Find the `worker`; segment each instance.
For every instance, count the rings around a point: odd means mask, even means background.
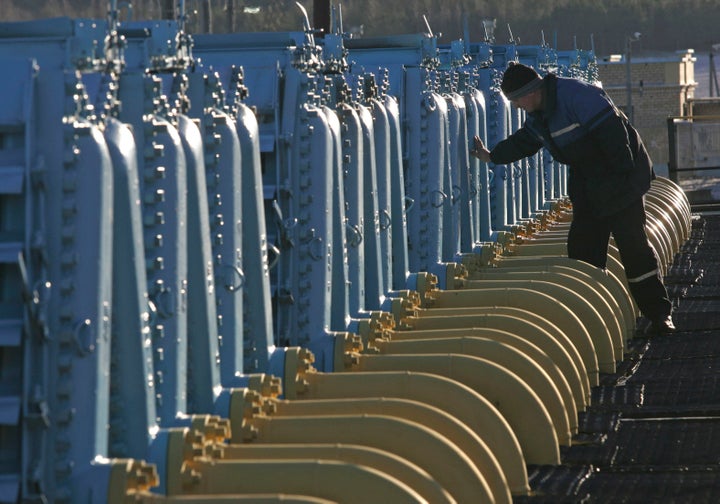
[[[567,239],[568,256],[605,269],[609,239],[612,233],[625,269],[631,293],[642,313],[650,322],[646,335],[673,333],[675,328],[672,318],[672,305],[663,282],[655,252],[647,239],[644,196],[655,176],[651,159],[637,131],[601,88],[581,80],[548,74],[543,79],[532,67],[512,62],[505,71],[501,83],[501,91],[513,105],[527,112],[525,123],[518,130],[489,150],[476,134],[470,154],[484,162],[499,165],[507,164],[535,154],[544,146],[555,160],[569,167],[568,193],[572,204],[572,220]]]

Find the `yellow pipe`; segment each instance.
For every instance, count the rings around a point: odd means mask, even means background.
[[[468,275],[468,280],[478,280],[491,279],[506,276],[510,278],[535,279],[552,278],[556,276],[562,281],[570,284],[572,289],[576,287],[596,299],[600,299],[599,305],[602,316],[607,318],[610,313],[617,322],[617,329],[613,325],[613,331],[617,330],[621,334],[620,339],[627,338],[634,328],[634,316],[630,302],[624,296],[623,289],[618,289],[614,292],[607,288],[606,284],[597,281],[586,272],[568,267],[551,264],[546,264],[541,266],[510,266],[479,269]],[[607,279],[607,274],[599,273]]]
[[[583,323],[579,319],[565,304],[544,293],[529,289],[517,287],[513,288],[500,288],[466,291],[461,290],[435,291],[426,296],[429,309],[446,308],[472,308],[480,306],[505,306],[516,307],[540,313],[548,320],[561,329],[577,348],[582,357],[592,383],[593,377],[590,375],[598,371],[612,373],[615,369],[615,362],[608,363],[607,355],[602,355],[602,366],[600,361],[600,357],[596,352],[595,345]]]
[[[682,245],[681,236],[682,232],[679,228],[679,223],[675,220],[674,215],[670,209],[663,206],[659,206],[651,200],[647,203],[651,209],[651,213],[658,221],[662,226],[667,236],[669,243],[670,260],[672,263],[672,258],[680,249]]]
[[[492,493],[484,477],[467,456],[452,443],[434,431],[414,422],[390,416],[361,414],[357,415],[308,416],[290,417],[258,417],[251,420],[257,431],[257,437],[253,442],[264,443],[317,443],[338,442],[364,445],[386,450],[415,463],[426,471],[459,502],[493,502]],[[396,502],[387,495],[381,500],[366,495],[364,502]],[[346,482],[354,488],[362,489],[362,485]]]
[[[452,336],[465,335],[459,332],[463,329],[467,330],[488,328],[513,332],[502,315],[527,319],[518,323],[511,322],[513,327],[524,322],[539,326],[541,337],[548,333],[558,346],[559,344],[570,358],[576,370],[586,401],[590,399],[590,387],[598,385],[599,377],[597,358],[592,342],[587,338],[578,345],[566,335],[566,325],[562,319],[558,325],[521,307],[501,305],[497,306],[484,306],[477,308],[436,308],[418,311],[417,316],[405,318],[404,330],[419,331],[455,331]],[[537,328],[532,328],[530,334],[537,337]],[[522,334],[528,334],[527,330],[521,330]],[[574,377],[576,373],[571,373],[569,377]]]
[[[462,282],[462,288],[469,290],[504,287],[521,287],[535,290],[549,295],[564,302],[582,321],[592,338],[597,353],[600,366],[602,366],[602,356],[615,362],[622,360],[624,348],[624,335],[620,326],[623,322],[621,313],[613,311],[609,304],[593,287],[582,281],[570,276],[556,273],[537,272],[532,275],[504,275],[502,279],[497,273],[487,276],[483,279],[475,279]]]
[[[684,232],[683,237],[685,240],[689,239],[692,229],[692,222],[693,218],[691,209],[689,201],[684,193],[680,195],[676,195],[675,203],[678,207],[682,209],[684,219],[681,222]]]
[[[111,504],[121,504],[129,502],[149,504],[166,504],[178,502],[184,504],[210,504],[224,502],[252,502],[256,504],[271,504],[275,503],[292,504],[334,504],[336,501],[305,495],[293,495],[284,493],[241,495],[237,494],[227,495],[220,495],[168,496],[151,493],[148,489],[158,486],[159,482],[156,466],[140,460],[130,459],[111,459],[106,462],[110,467],[110,475],[108,485],[106,503]]]
[[[679,245],[689,236],[689,205],[681,189],[670,181],[661,178],[653,183],[646,199],[646,207],[648,219],[647,228],[648,237],[658,256],[660,269],[662,274],[667,273],[667,268],[672,262],[674,254],[679,250]],[[514,256],[545,255],[566,255],[556,233],[550,240],[543,240],[542,233],[538,234],[512,250]],[[611,246],[609,252],[619,261],[619,257],[615,247]],[[673,218],[675,211],[683,217]],[[673,216],[667,209],[672,209]]]
[[[477,280],[492,279],[492,275],[516,275],[523,278],[533,279],[534,277],[551,279],[557,276],[558,281],[569,284],[570,288],[580,288],[583,293],[587,292],[595,298],[599,297],[619,322],[621,332],[633,324],[627,319],[632,317],[631,311],[623,309],[623,305],[629,305],[625,293],[622,289],[612,290],[608,288],[608,283],[612,280],[603,272],[598,270],[599,275],[597,279],[581,269],[558,265],[550,261],[545,264],[523,267],[520,262],[514,267],[509,264],[502,267],[489,267],[479,268],[469,273],[466,280]],[[598,281],[601,277],[605,281]],[[602,315],[607,315],[606,310]],[[592,289],[593,293],[587,290]],[[581,263],[589,266],[587,263]]]
[[[532,242],[522,243],[514,249],[512,255],[515,256],[558,256],[567,255],[567,247],[566,242],[540,242]]]
[[[337,501],[330,500],[313,496],[278,493],[247,494],[221,495],[197,495],[187,496],[183,495],[173,496],[168,496],[146,493],[139,494],[129,494],[132,500],[122,501],[143,504],[172,504],[176,503],[183,504],[203,504],[226,503],[279,504],[337,504]]]
[[[657,177],[651,184],[651,188],[649,192],[663,198],[667,202],[667,206],[671,206],[678,209],[681,213],[683,217],[678,220],[683,229],[683,241],[688,239],[690,234],[692,214],[688,198],[682,189],[675,183],[664,177]]]
[[[556,362],[564,362],[562,352],[571,360],[581,384],[586,402],[590,399],[590,387],[598,384],[598,372],[596,360],[594,369],[588,370],[585,365],[585,360],[576,346],[561,329],[540,315],[522,308],[503,306],[484,306],[476,308],[438,308],[430,310],[416,310],[416,316],[403,318],[403,329],[392,333],[394,338],[401,339],[404,331],[433,331],[437,332],[479,329],[487,329],[501,330],[517,334],[549,350]],[[593,352],[588,358],[595,359]],[[558,353],[557,345],[563,350]]]
[[[544,243],[541,241],[534,243],[520,244],[514,251],[511,257],[533,257],[537,256],[546,257],[567,257],[567,244],[562,242],[552,242]],[[611,236],[610,243],[608,247],[608,255],[606,268],[613,272],[618,278],[625,279],[625,272],[620,259],[619,252]]]
[[[125,495],[115,497],[123,497],[107,500],[109,504],[129,503],[138,504],[217,504],[225,503],[246,502],[254,504],[338,504],[337,501],[304,495],[281,493],[244,494],[224,495],[176,495],[171,497],[145,492],[129,492]]]
[[[562,223],[560,224],[553,224],[544,229],[532,234],[525,238],[531,240],[535,238],[544,239],[553,239],[557,238],[563,240],[567,240],[567,235],[569,228],[569,223]]]
[[[406,459],[382,449],[353,444],[312,444],[306,443],[294,444],[251,444],[232,444],[225,446],[223,450],[225,459],[239,460],[308,459],[336,460],[372,468],[389,475],[404,483],[415,491],[427,502],[448,503],[455,502],[449,492],[445,489],[424,470]],[[292,404],[299,404],[335,401],[293,401]]]
[[[559,256],[546,256],[544,257],[503,257],[499,259],[496,265],[498,269],[518,267],[528,268],[549,266],[556,267],[565,267],[588,274],[592,279],[606,287],[613,295],[612,297],[620,302],[625,299],[625,303],[621,303],[623,310],[627,319],[631,320],[634,328],[634,320],[637,316],[637,311],[628,289],[621,277],[617,275],[610,269],[603,270],[583,261]],[[609,256],[607,261],[614,262]]]
[[[402,502],[419,502],[423,499],[411,488],[389,475],[365,466],[337,461],[317,459],[273,460],[223,460],[222,445],[204,439],[201,433],[192,429],[169,429],[167,448],[167,480],[166,491],[168,495],[207,494],[242,494],[275,493],[279,487],[285,492],[321,497],[340,502],[362,502],[367,498],[374,500],[385,498]],[[245,422],[253,424],[255,434],[260,438],[274,429],[266,427],[267,417],[250,416]],[[204,456],[210,446],[214,453],[213,457]],[[296,435],[290,442],[298,443],[302,436]],[[293,426],[293,421],[279,423]],[[278,474],[282,475],[282,480],[277,479]]]
[[[301,370],[297,377],[293,374],[285,375],[286,384],[283,388],[287,399],[325,399],[373,397],[393,397],[409,399],[431,405],[453,416],[479,435],[488,446],[500,465],[513,495],[527,495],[530,489],[527,477],[526,464],[520,445],[515,434],[507,421],[487,399],[465,385],[441,376],[407,371],[399,372],[384,372],[320,373],[313,370]],[[237,412],[234,406],[242,391],[232,393],[231,408],[235,409],[235,413],[231,415],[233,443],[242,442],[242,412]]]
[[[547,410],[555,428],[560,444],[570,446],[573,433],[577,433],[577,410],[568,387],[568,396],[564,396],[550,375],[531,358],[509,345],[487,338],[462,336],[454,338],[430,339],[417,339],[402,341],[376,341],[374,345],[382,355],[435,354],[456,354],[482,358],[503,367],[525,382],[538,397]]]
[[[625,339],[630,337],[633,331],[634,323],[631,306],[627,298],[620,299],[628,310],[621,309],[621,304],[603,284],[596,281],[590,276],[581,271],[563,267],[548,265],[534,273],[508,270],[510,275],[514,275],[531,280],[536,279],[561,284],[589,302],[606,323],[613,343],[616,360],[622,360],[625,343]],[[504,268],[495,268],[499,270]]]
[[[281,491],[290,493],[314,495],[337,502],[362,504],[369,502],[422,502],[421,496],[410,488],[387,475],[367,467],[338,461],[314,459],[233,461],[202,459],[197,459],[183,463],[180,472],[181,487],[173,489],[173,495],[196,494],[264,494]],[[480,502],[492,502],[487,499],[482,498]]]
[[[592,271],[582,268],[566,266],[549,260],[547,264],[523,265],[522,261],[516,261],[517,266],[512,266],[512,260],[501,267],[488,267],[477,269],[468,275],[468,280],[485,279],[494,274],[501,274],[505,272],[509,275],[517,275],[523,278],[533,278],[533,275],[544,273],[565,275],[579,280],[588,285],[599,294],[616,316],[620,325],[620,330],[626,341],[631,337],[635,326],[635,316],[629,296],[618,280],[601,270],[581,261],[573,261],[591,269]]]
[[[509,503],[511,499],[507,482],[497,459],[482,438],[482,433],[476,433],[467,426],[444,411],[427,404],[400,398],[375,397],[377,398],[368,398],[280,401],[272,401],[276,409],[272,416],[305,416],[375,414],[396,417],[418,423],[433,430],[443,436],[464,452],[483,475],[488,484],[497,503],[504,502]],[[390,473],[402,481],[406,481],[396,474]],[[417,486],[409,485],[417,490]],[[434,499],[428,499],[431,503]]]
[[[449,354],[427,354],[425,355],[385,355],[381,356],[361,355],[356,368],[359,371],[388,371],[409,370],[441,375],[466,385],[493,403],[507,420],[517,437],[527,462],[531,464],[560,464],[558,435],[545,406],[528,385],[511,372],[501,366],[481,358]]]
[[[665,274],[667,267],[670,262],[671,255],[668,249],[668,245],[665,240],[662,230],[652,215],[647,215],[646,232],[649,241],[656,253],[658,260],[658,265],[663,275]]]
[[[506,257],[541,257],[544,259],[547,257],[567,257],[567,244],[557,243],[538,244],[520,245],[512,255]],[[614,274],[622,281],[626,280],[625,272],[619,257],[619,252],[611,237],[608,249],[608,254],[606,268]]]
[[[584,411],[587,405],[587,400],[583,382],[587,382],[587,375],[581,380],[578,370],[566,350],[554,339],[538,326],[519,318],[508,315],[498,315],[496,319],[504,318],[511,319],[509,323],[517,322],[516,326],[521,326],[522,330],[516,331],[498,324],[503,330],[485,326],[457,329],[389,331],[392,342],[409,341],[420,339],[431,339],[454,338],[463,336],[485,338],[511,346],[532,359],[548,373],[563,397],[564,402],[573,402],[575,411]],[[572,426],[572,416],[569,411]],[[589,382],[587,390],[589,395]],[[488,314],[483,316],[488,319]]]
[[[316,497],[296,495],[290,495],[282,493],[276,494],[229,495],[228,496],[212,495],[199,495],[195,497],[190,497],[182,496],[166,498],[168,503],[174,502],[178,502],[182,504],[211,504],[217,502],[245,502],[253,504],[330,504],[337,502],[330,500]]]
[[[522,246],[526,244],[556,244],[561,245],[566,243],[567,239],[567,230],[563,229],[555,229],[553,230],[546,230],[540,231],[531,235],[522,237],[518,239],[518,246]]]
[[[662,222],[666,228],[669,236],[672,242],[671,250],[673,254],[679,251],[680,247],[683,243],[681,226],[678,217],[677,209],[671,205],[667,205],[667,202],[655,194],[646,194],[646,208]]]
[[[657,198],[659,208],[668,208],[673,213],[675,222],[680,233],[681,241],[688,240],[691,227],[692,213],[687,199],[683,192],[680,193],[662,183],[653,183],[646,197]]]

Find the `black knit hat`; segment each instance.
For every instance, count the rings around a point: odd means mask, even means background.
[[[542,79],[538,73],[531,67],[515,62],[510,62],[504,73],[501,85],[501,89],[507,98],[512,101],[526,95],[542,86]]]

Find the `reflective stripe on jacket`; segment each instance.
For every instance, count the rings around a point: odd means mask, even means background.
[[[651,160],[639,134],[601,88],[576,79],[558,77],[550,73],[543,80],[544,110],[528,114],[524,125],[506,139],[498,143],[491,151],[491,161],[496,164],[506,164],[534,154],[544,146],[557,161],[570,166],[569,195],[577,211],[588,211],[599,216],[605,216],[627,207],[646,193],[654,176]]]

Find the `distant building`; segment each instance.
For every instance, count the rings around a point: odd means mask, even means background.
[[[694,77],[694,66],[695,58],[693,48],[673,53],[650,57],[631,56],[631,87],[634,124],[644,139],[654,163],[659,167],[668,165],[668,143],[667,118],[671,116],[679,116],[688,114],[688,104],[693,98],[697,83]],[[612,55],[605,58],[598,58],[599,78],[604,88],[619,107],[625,111],[627,105],[627,94],[628,84],[626,58],[622,55]]]

